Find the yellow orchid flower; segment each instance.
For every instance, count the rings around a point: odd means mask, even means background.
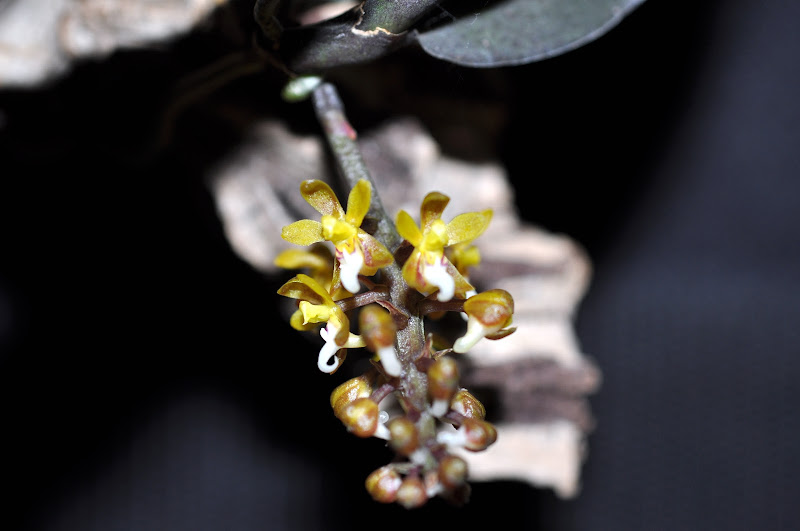
[[[342,309],[338,306],[326,289],[310,276],[303,274],[299,274],[287,282],[278,290],[278,294],[300,300],[298,310],[291,316],[290,323],[293,328],[304,331],[313,329],[317,323],[326,323],[325,327],[320,330],[320,334],[325,342],[318,355],[318,367],[322,372],[331,373],[335,372],[345,357],[336,355],[341,349],[362,347],[366,345],[361,337],[351,333],[349,319]]]
[[[449,201],[449,197],[438,192],[430,192],[423,200],[420,211],[421,227],[418,227],[410,215],[402,210],[397,214],[396,225],[399,234],[415,247],[403,267],[402,273],[407,283],[422,293],[426,295],[438,290],[437,297],[440,302],[449,301],[455,295],[464,297],[475,288],[467,281],[445,255],[445,248],[472,241],[485,231],[492,217],[492,210],[488,209],[481,212],[460,214],[447,223],[440,218]]]
[[[351,293],[360,292],[359,274],[370,276],[375,274],[379,268],[387,266],[393,262],[393,256],[378,240],[360,228],[362,222],[369,209],[371,194],[371,186],[367,180],[361,179],[350,192],[346,212],[342,206],[330,186],[321,180],[307,180],[301,183],[300,190],[304,199],[322,215],[320,222],[304,219],[283,227],[282,236],[284,240],[300,245],[309,245],[324,240],[333,243],[337,260],[340,266],[340,277],[342,285]]]

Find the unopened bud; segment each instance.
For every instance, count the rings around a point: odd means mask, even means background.
[[[371,437],[376,431],[378,427],[379,408],[376,402],[366,397],[362,397],[355,400],[344,408],[339,418],[350,432],[359,437]]]
[[[390,420],[387,425],[390,434],[389,443],[394,450],[401,455],[408,456],[418,448],[419,444],[417,428],[413,422],[405,416],[401,416]]]
[[[496,441],[497,437],[497,432],[495,427],[490,423],[483,420],[473,419],[465,419],[458,431],[464,433],[464,448],[473,451],[480,451],[485,449]]]
[[[348,380],[335,388],[331,394],[330,401],[335,417],[340,418],[342,410],[358,398],[367,397],[372,393],[372,387],[367,376],[363,375]]]
[[[394,344],[396,337],[396,327],[390,313],[377,304],[371,304],[362,308],[359,314],[359,331],[367,346],[371,351],[375,352],[382,347]]]
[[[464,302],[464,311],[468,316],[467,330],[466,334],[455,342],[453,348],[454,352],[465,353],[481,339],[488,335],[492,335],[511,324],[514,307],[513,299],[507,291],[500,289],[494,289],[474,295]]]
[[[461,388],[453,397],[450,403],[450,409],[468,418],[472,418],[481,420],[485,418],[485,408],[481,402],[465,388]]]
[[[463,420],[461,425],[456,431],[441,431],[437,433],[437,442],[451,446],[462,447],[468,450],[476,452],[485,449],[496,441],[497,437],[497,433],[495,427],[487,421],[468,418]]]
[[[438,469],[438,477],[441,484],[448,489],[454,489],[463,485],[466,481],[468,471],[468,467],[465,460],[455,455],[447,455],[440,461]]]
[[[434,416],[439,417],[443,415],[448,411],[451,398],[458,389],[459,377],[458,367],[456,361],[449,357],[444,356],[435,361],[427,371],[428,377],[428,388],[432,401],[431,412]]]
[[[394,345],[396,338],[396,327],[391,315],[377,304],[372,304],[362,308],[359,314],[359,322],[360,334],[366,344],[367,348],[378,355],[386,373],[391,376],[400,376],[402,369],[394,349]]]
[[[367,478],[365,482],[366,490],[375,501],[382,503],[391,503],[397,500],[398,491],[402,483],[402,479],[396,470],[392,467],[388,466],[384,466],[372,472]]]
[[[419,477],[413,476],[404,478],[397,492],[397,502],[407,509],[411,509],[420,507],[426,503],[428,498],[426,488],[423,481]]]

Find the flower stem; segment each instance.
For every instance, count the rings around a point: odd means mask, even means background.
[[[392,251],[398,247],[404,241],[397,232],[392,221],[383,206],[375,184],[363,160],[357,141],[357,134],[346,118],[343,104],[334,85],[330,83],[323,83],[314,90],[312,98],[314,109],[318,119],[322,125],[329,145],[335,158],[340,175],[345,181],[348,188],[353,188],[359,180],[364,179],[370,183],[372,189],[370,209],[367,216],[378,220],[378,226],[374,236],[381,241]]]
[[[346,118],[344,106],[334,85],[324,83],[315,89],[312,98],[314,110],[322,126],[336,162],[340,177],[344,180],[348,188],[353,188],[359,180],[364,179],[370,182],[372,190],[370,208],[367,216],[378,221],[374,236],[393,253],[404,241],[397,231],[392,220],[382,204],[377,188],[363,160],[357,141],[357,134]],[[427,402],[427,376],[416,367],[414,362],[425,346],[423,319],[416,309],[422,297],[407,285],[402,275],[401,265],[395,262],[380,270],[389,289],[389,299],[392,304],[407,311],[410,316],[407,326],[397,332],[398,358],[403,368],[399,389],[403,394],[407,404],[420,411],[425,411]]]

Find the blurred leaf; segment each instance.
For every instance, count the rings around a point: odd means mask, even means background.
[[[494,67],[526,64],[564,53],[581,46],[603,35],[615,26],[645,0],[508,0],[493,2],[485,0],[481,2],[462,2],[454,22],[420,33],[419,40],[424,50],[432,56],[458,64],[471,67]],[[470,4],[473,9],[464,9],[464,4]]]

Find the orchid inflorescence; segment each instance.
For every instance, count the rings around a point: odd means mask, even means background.
[[[437,495],[456,503],[465,503],[469,494],[467,462],[458,451],[478,452],[485,449],[498,438],[494,426],[485,420],[485,408],[478,399],[459,384],[459,364],[450,353],[465,353],[483,338],[498,339],[515,331],[511,326],[514,302],[509,293],[498,288],[478,293],[469,280],[469,268],[479,265],[480,254],[472,242],[485,231],[492,217],[492,210],[460,214],[447,223],[441,219],[450,197],[438,192],[430,192],[421,203],[419,224],[403,209],[397,215],[393,228],[403,241],[392,250],[364,228],[370,209],[373,188],[368,180],[360,179],[351,190],[345,210],[329,185],[320,180],[306,180],[299,186],[303,198],[322,215],[319,221],[304,219],[283,227],[282,238],[291,243],[310,247],[306,250],[290,249],[280,254],[274,263],[285,268],[307,270],[286,282],[277,293],[299,301],[289,323],[300,331],[318,330],[323,342],[316,365],[322,372],[333,374],[341,367],[349,349],[365,348],[372,353],[369,367],[363,374],[343,382],[333,390],[330,401],[334,414],[354,436],[384,438],[397,457],[368,476],[365,488],[377,502],[398,503],[407,508],[419,507]],[[459,312],[467,321],[465,333],[450,345],[424,331],[423,318],[440,319],[444,312]],[[351,320],[357,312],[358,334],[351,332]]]

